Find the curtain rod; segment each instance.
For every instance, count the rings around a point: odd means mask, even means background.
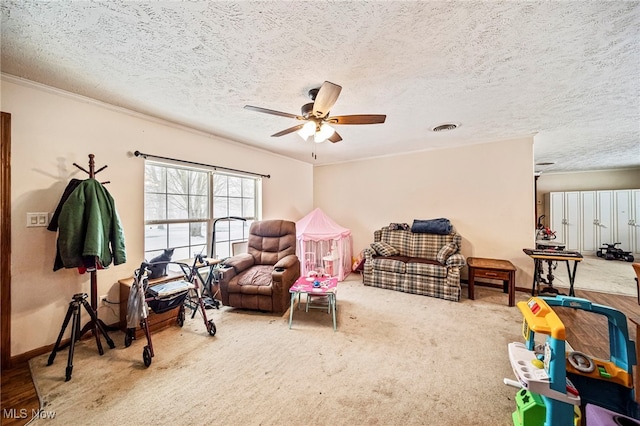
[[[173,161],[195,165],[210,167],[216,170],[220,169],[221,170],[236,172],[245,174],[267,178],[270,178],[270,175],[263,174],[251,172],[235,169],[207,164],[194,162],[185,160],[177,159],[150,154],[142,153],[136,150],[133,154],[137,157],[142,157],[146,159],[148,157]]]

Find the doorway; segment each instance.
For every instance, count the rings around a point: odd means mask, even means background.
[[[11,150],[11,113],[0,112],[0,155],[1,159],[0,186],[0,366],[3,370],[11,367],[11,240],[11,162],[10,158]]]

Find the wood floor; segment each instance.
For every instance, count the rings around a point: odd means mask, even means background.
[[[566,339],[574,349],[602,359],[609,359],[608,323],[604,316],[570,308],[555,308],[554,310],[563,322],[567,333]],[[636,326],[630,319],[640,319],[640,307],[637,297],[623,296],[594,292],[576,290],[576,296],[585,298],[595,303],[612,307],[624,313],[627,318],[627,323],[630,339],[636,342]]]
[[[10,426],[22,426],[29,422],[33,412],[37,412],[39,408],[39,399],[29,371],[28,363],[24,363],[1,373],[1,404],[2,416],[0,424]],[[578,350],[599,358],[609,359],[608,325],[603,316],[567,308],[554,308],[567,330],[567,340],[572,346],[574,350]],[[585,298],[593,302],[618,309],[627,316],[630,339],[636,341],[636,326],[630,322],[630,318],[640,318],[640,308],[636,297],[616,295],[576,290],[576,296]]]
[[[32,379],[29,368],[27,363],[23,363],[7,370],[2,369],[0,390],[1,396],[0,400],[1,411],[0,424],[8,426],[20,426],[24,425],[30,421],[34,412],[38,412],[40,405],[35,386]]]

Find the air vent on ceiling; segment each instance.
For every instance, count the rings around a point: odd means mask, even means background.
[[[436,126],[431,129],[433,132],[437,132],[450,131],[455,129],[459,127],[459,125],[454,123],[444,123],[446,124],[441,124]]]

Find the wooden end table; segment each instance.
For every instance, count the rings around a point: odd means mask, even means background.
[[[508,292],[508,306],[515,306],[515,278],[516,268],[510,261],[506,260],[486,258],[470,257],[467,260],[469,273],[468,286],[468,295],[469,299],[474,300],[474,287],[476,278],[483,278],[503,281],[503,292]],[[488,283],[481,283],[484,285],[493,286]]]

